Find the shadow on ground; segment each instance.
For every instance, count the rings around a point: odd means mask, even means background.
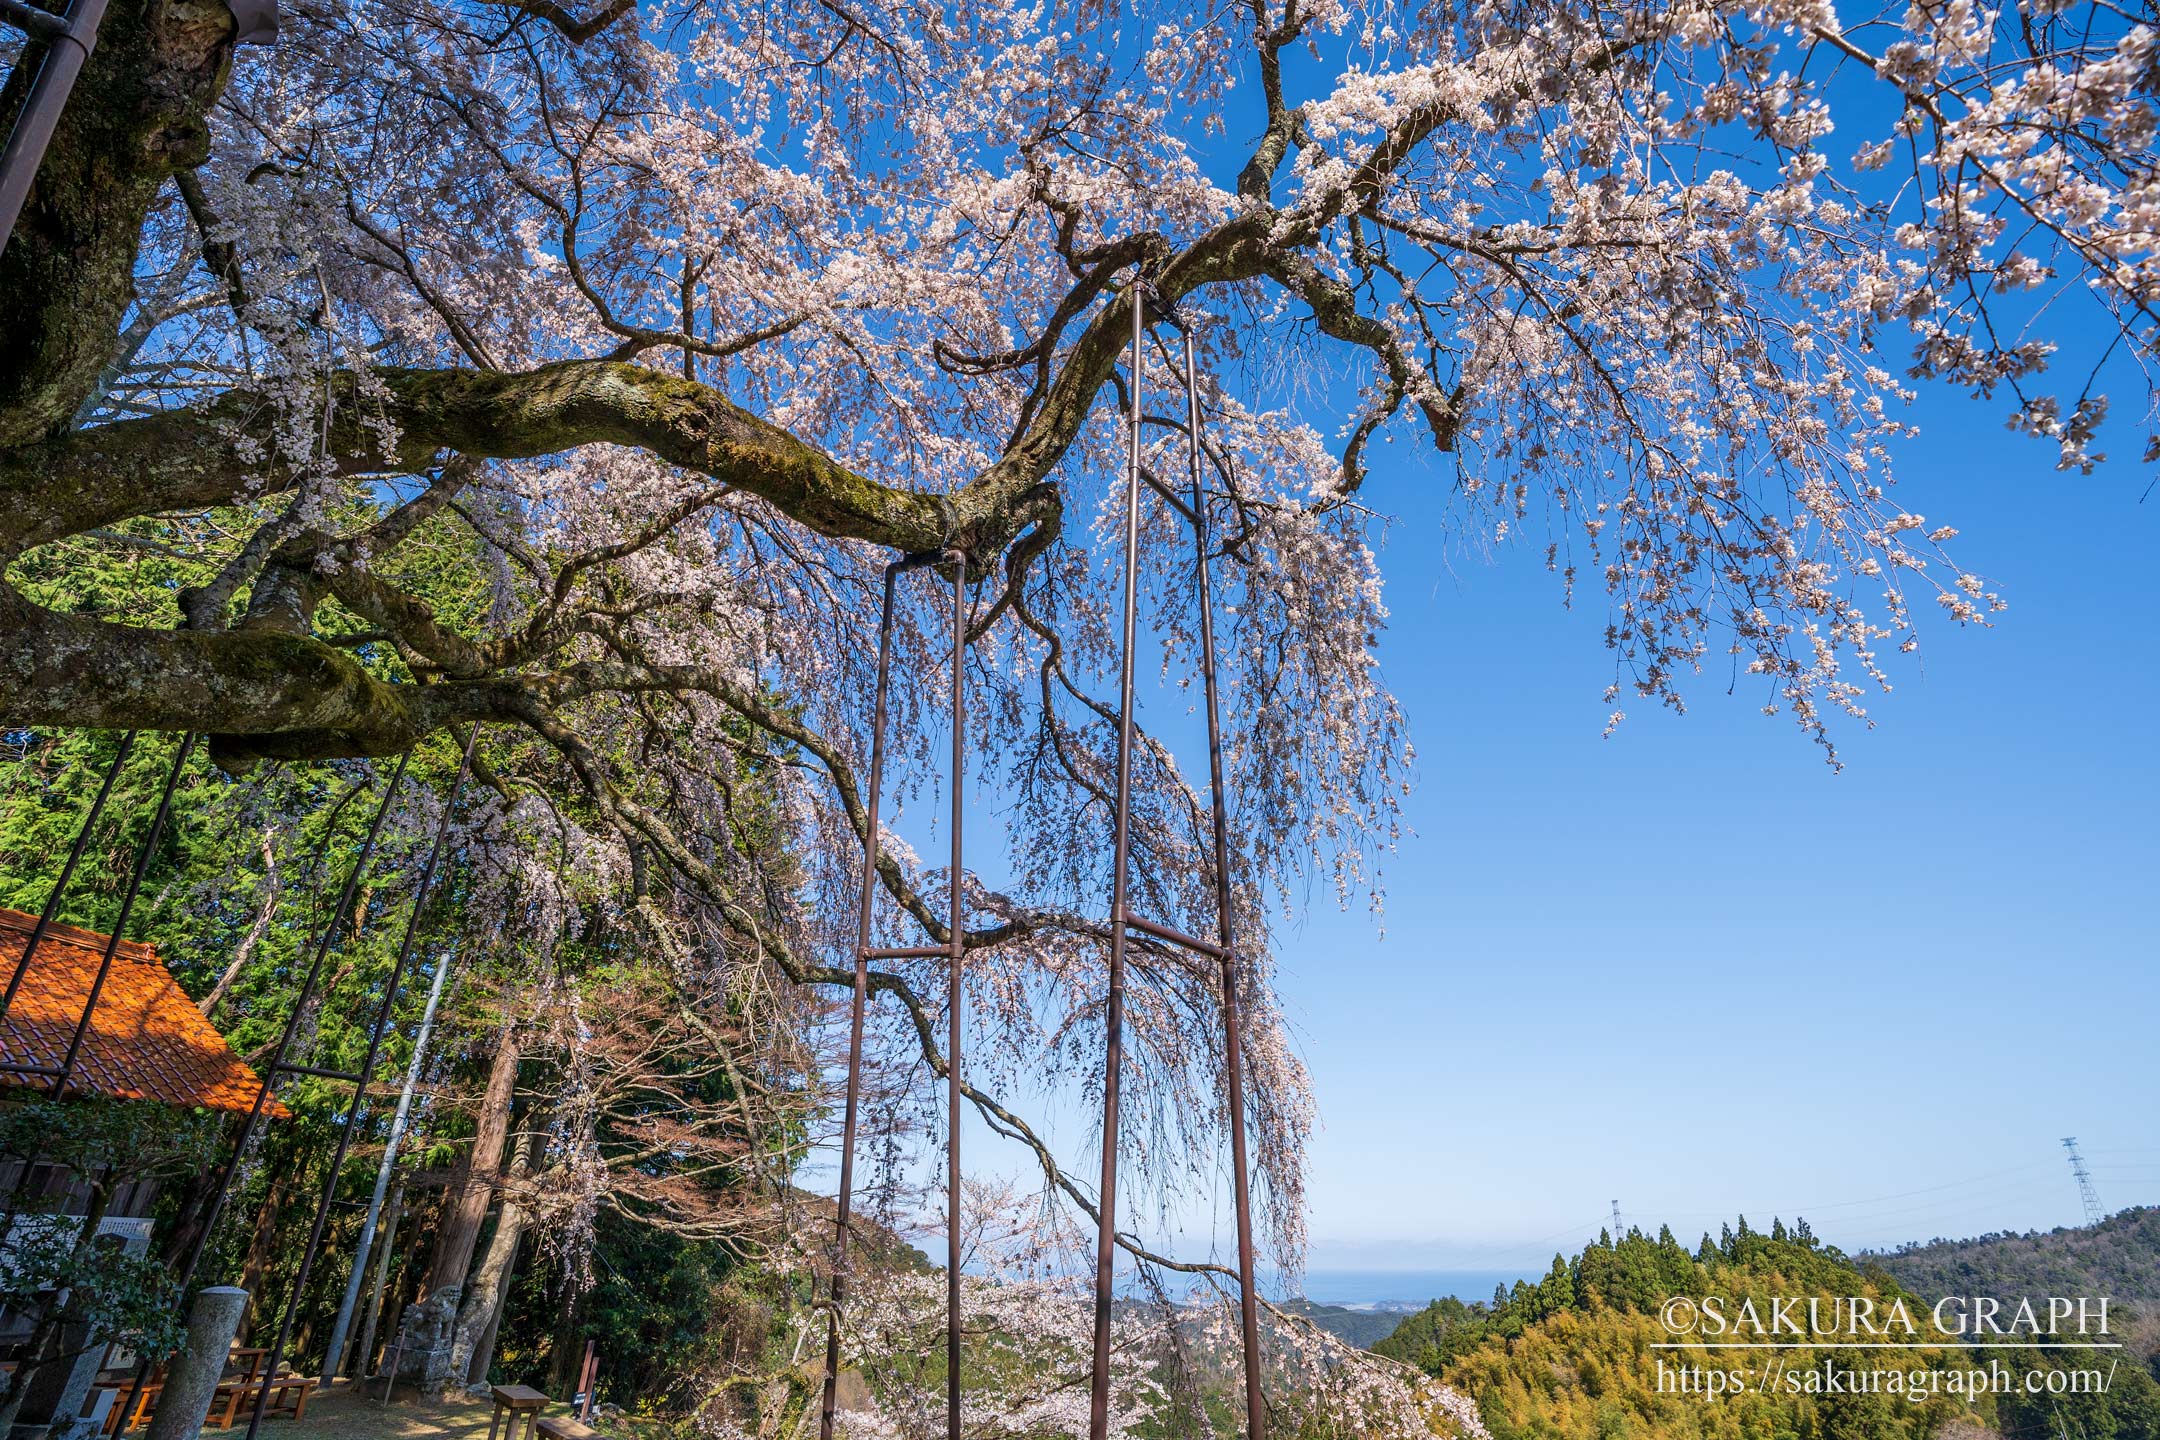
[[[387,1406],[343,1382],[311,1403],[304,1420],[269,1420],[261,1429],[262,1440],[487,1440],[492,1406],[487,1400],[458,1395],[430,1401],[402,1392]],[[243,1433],[204,1430],[205,1438]],[[567,1406],[550,1406],[549,1414],[567,1414]]]

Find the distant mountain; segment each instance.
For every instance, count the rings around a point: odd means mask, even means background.
[[[2069,1353],[2005,1342],[1987,1352],[2020,1375],[2042,1376],[2039,1388],[1983,1394],[1970,1404],[1953,1383],[1976,1353],[1929,1324],[1929,1304],[1941,1295],[2109,1294],[2128,1305],[2155,1293],[2160,1216],[2144,1211],[2086,1231],[1915,1246],[1894,1254],[1849,1257],[1816,1239],[1805,1222],[1757,1233],[1742,1219],[1690,1252],[1668,1230],[1603,1237],[1572,1259],[1558,1255],[1544,1280],[1503,1291],[1490,1304],[1442,1300],[1411,1316],[1372,1350],[1422,1370],[1474,1399],[1492,1440],[2027,1440],[2160,1440],[2160,1386],[2144,1364],[2126,1359],[2097,1391],[2084,1386]],[[1767,1314],[1777,1301],[1856,1302],[1911,1304],[1918,1343],[1883,1361],[1856,1347],[1796,1340],[1779,1345],[1776,1361],[1682,1349],[1664,1315],[1669,1297],[1740,1297]],[[1834,1380],[1837,1368],[1874,1377],[1857,1388]],[[1831,1376],[1819,1387],[1795,1386],[1791,1376]],[[1718,1396],[1689,1386],[1723,1380]]]
[[[1306,1317],[1319,1327],[1358,1348],[1369,1349],[1393,1333],[1404,1318],[1403,1312],[1394,1310],[1356,1309],[1298,1298],[1284,1302],[1281,1308],[1288,1312]]]
[[[2135,1207],[2107,1218],[2095,1226],[2018,1233],[2002,1232],[1965,1240],[1936,1240],[1906,1245],[1892,1252],[1862,1253],[1856,1260],[1878,1264],[1904,1286],[1931,1301],[1952,1295],[2020,1296],[2025,1295],[2102,1296],[2160,1307],[2160,1207]]]

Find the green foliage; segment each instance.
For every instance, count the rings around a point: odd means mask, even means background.
[[[170,1179],[202,1169],[215,1157],[221,1131],[221,1117],[212,1112],[73,1095],[66,1100],[36,1099],[0,1105],[0,1155],[16,1159],[35,1158],[76,1173],[99,1172],[115,1182]]]
[[[2063,1227],[2047,1232],[1997,1233],[1966,1240],[1936,1240],[1866,1257],[1930,1302],[1945,1295],[2108,1295],[2119,1301],[2160,1302],[2160,1207],[2132,1207],[2088,1227]]]
[[[109,1234],[83,1237],[81,1217],[50,1215],[17,1216],[6,1247],[0,1250],[0,1305],[17,1314],[34,1313],[48,1298],[65,1293],[69,1321],[88,1327],[84,1345],[94,1347],[118,1340],[137,1352],[160,1358],[175,1352],[184,1339],[186,1329],[179,1291],[167,1269],[154,1255],[129,1255],[121,1237]]]
[[[1875,1264],[1861,1265],[1815,1239],[1804,1223],[1757,1233],[1743,1219],[1691,1253],[1668,1232],[1602,1238],[1571,1260],[1557,1255],[1545,1278],[1497,1294],[1489,1304],[1446,1299],[1407,1319],[1374,1350],[1417,1366],[1473,1396],[1495,1440],[1597,1440],[1625,1436],[1673,1437],[1677,1440],[1923,1440],[1959,1417],[2017,1440],[2147,1440],[2160,1434],[2160,1387],[2135,1363],[2119,1366],[2105,1394],[2075,1393],[1981,1397],[1969,1404],[1946,1376],[1999,1357],[2012,1371],[2090,1369],[2090,1358],[2009,1345],[1968,1348],[1932,1330],[1928,1304]],[[1781,1367],[1802,1379],[1831,1360],[1842,1369],[1926,1371],[1918,1386],[1951,1393],[1761,1393],[1762,1356],[1661,1348],[1675,1338],[1658,1319],[1661,1306],[1672,1296],[1752,1298],[1762,1307],[1775,1297],[1865,1297],[1883,1305],[1905,1296],[1923,1340],[1940,1340],[1943,1348],[1897,1352],[1895,1362],[1825,1345],[1796,1344],[1775,1353]],[[1671,1376],[1682,1366],[1749,1370],[1748,1392],[1715,1397],[1684,1392]],[[1984,1284],[1976,1292],[1968,1280],[1959,1293],[2021,1293]]]
[[[384,1333],[420,1288],[447,1173],[463,1161],[475,1128],[470,1106],[506,1018],[533,1016],[541,995],[588,997],[596,1029],[625,1026],[603,998],[630,997],[664,1019],[678,1004],[699,1005],[705,1030],[654,1063],[652,1083],[615,1087],[587,1134],[571,1135],[575,1076],[558,1034],[535,1041],[517,1079],[521,1124],[560,1132],[545,1169],[575,1142],[613,1159],[641,1150],[631,1181],[572,1214],[552,1214],[527,1236],[496,1351],[496,1374],[566,1391],[587,1338],[599,1344],[603,1396],[635,1410],[681,1404],[699,1368],[765,1362],[774,1327],[809,1298],[760,1272],[747,1247],[670,1211],[743,1209],[742,1195],[771,1195],[785,1158],[799,1154],[812,1117],[771,1104],[759,1135],[654,1149],[651,1135],[742,1109],[710,1037],[728,1029],[727,998],[681,995],[679,964],[652,949],[610,868],[581,863],[571,832],[605,827],[553,751],[526,732],[505,725],[480,740],[487,776],[467,783],[450,853],[417,929],[418,945],[376,1073],[393,1084],[409,1063],[424,982],[433,966],[456,965],[399,1170],[412,1183],[390,1273]],[[356,1070],[414,903],[415,883],[457,767],[462,735],[438,734],[419,746],[349,914],[332,930],[333,910],[384,793],[394,760],[262,765],[248,775],[223,774],[196,750],[126,933],[150,944],[237,1051],[259,1064],[283,1030],[316,950],[328,942],[320,991],[300,1017],[292,1059],[325,1069]],[[351,1092],[342,1082],[287,1076],[277,1090],[292,1117],[265,1126],[203,1260],[202,1277],[251,1285],[257,1324],[284,1306]],[[117,531],[43,547],[15,563],[8,578],[40,604],[161,629],[177,624],[180,592],[209,580],[212,567],[173,548],[217,529],[244,535],[261,519],[215,515],[129,521]],[[121,741],[112,733],[17,731],[0,736],[0,905],[39,910]],[[444,512],[376,564],[450,630],[472,634],[509,593],[531,602],[530,577],[480,544],[466,522]],[[179,739],[145,733],[136,742],[56,918],[108,931]],[[697,839],[758,855],[760,883],[783,899],[794,878],[785,823],[762,776],[797,757],[742,726],[717,832]],[[298,1325],[302,1346],[320,1345],[346,1275],[392,1107],[377,1097],[363,1109]],[[35,1133],[30,1114],[0,1115],[0,1136],[72,1166],[105,1146],[84,1109],[65,1117],[83,1134]],[[354,637],[348,651],[384,679],[413,679],[396,650],[362,637],[368,626],[330,605],[327,629]],[[158,1199],[162,1221],[196,1213],[209,1163],[179,1171]],[[661,768],[620,762],[633,801],[662,808],[676,801]],[[600,715],[583,735],[602,754],[656,737]],[[356,530],[393,498],[387,491],[323,523]],[[141,1314],[177,1311],[143,1268]],[[546,907],[560,925],[536,942],[532,912]],[[40,1258],[47,1280],[63,1278],[58,1253]]]
[[[1368,1347],[1376,1353],[1407,1363],[1436,1376],[1442,1373],[1448,1362],[1473,1349],[1492,1333],[1485,1322],[1506,1305],[1504,1295],[1491,1306],[1481,1302],[1466,1303],[1451,1295],[1434,1301],[1424,1309],[1400,1320],[1389,1335]]]
[[[2128,1344],[2104,1394],[2080,1389],[2068,1374],[2087,1367],[2061,1353],[1996,1346],[2017,1369],[2064,1372],[2060,1393],[2006,1396],[1998,1405],[1998,1423],[2006,1440],[2140,1440],[2160,1433],[2160,1345],[2160,1207],[2134,1207],[2087,1227],[2061,1227],[2048,1232],[1998,1233],[1958,1241],[1938,1239],[1864,1257],[1930,1303],[1947,1296],[2019,1296],[2110,1297],[2111,1336]]]
[[[88,1346],[120,1340],[139,1352],[161,1357],[177,1348],[185,1333],[179,1294],[166,1268],[154,1254],[129,1255],[120,1237],[86,1232],[86,1216],[49,1213],[67,1197],[63,1194],[25,1209],[19,1194],[9,1200],[6,1246],[0,1249],[0,1308],[18,1314],[34,1313],[64,1293],[69,1320],[86,1328]],[[0,1106],[0,1155],[19,1160],[37,1159],[91,1179],[90,1225],[103,1215],[103,1198],[123,1184],[168,1180],[197,1171],[210,1162],[220,1134],[219,1117],[206,1112],[177,1110],[159,1105],[81,1097],[57,1101],[38,1099]]]

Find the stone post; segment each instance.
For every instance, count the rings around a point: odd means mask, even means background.
[[[227,1361],[231,1343],[248,1298],[248,1292],[234,1286],[207,1287],[196,1294],[190,1313],[186,1344],[168,1365],[165,1386],[156,1404],[147,1440],[197,1440]]]

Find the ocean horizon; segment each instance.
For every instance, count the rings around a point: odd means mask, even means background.
[[[1301,1289],[1305,1298],[1315,1303],[1361,1308],[1399,1308],[1420,1309],[1435,1299],[1452,1296],[1468,1302],[1490,1300],[1496,1287],[1535,1277],[1521,1270],[1314,1268],[1305,1272]]]

